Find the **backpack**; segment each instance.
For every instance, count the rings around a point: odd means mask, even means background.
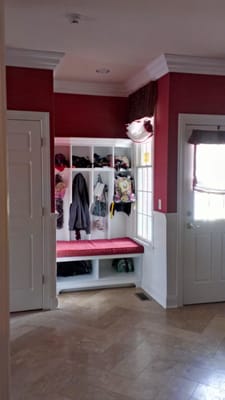
[[[126,273],[130,272],[134,272],[134,268],[133,259],[131,258],[122,258],[120,259],[113,259],[112,266],[117,272],[126,272]]]
[[[114,201],[117,202],[133,202],[137,199],[135,199],[134,186],[134,182],[133,178],[129,175],[130,176],[122,175],[117,175],[115,179],[114,190]]]

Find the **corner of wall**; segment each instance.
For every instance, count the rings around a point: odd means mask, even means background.
[[[145,246],[145,251],[143,259],[143,268],[142,287],[150,296],[164,308],[175,308],[179,306],[178,297],[178,286],[177,282],[178,278],[177,265],[177,214],[175,213],[166,214],[161,212],[153,211],[153,233],[154,241],[152,246]]]
[[[167,254],[167,292],[166,299],[167,308],[174,308],[178,307],[178,282],[177,259],[177,213],[168,213],[166,216],[166,228],[167,246],[166,250]]]
[[[167,301],[166,297],[167,293],[167,279],[166,238],[166,217],[164,213],[153,211],[153,235],[154,241],[152,246],[145,246],[145,251],[143,259],[143,267],[142,286],[145,291],[157,302],[163,307],[166,308],[167,306]]]

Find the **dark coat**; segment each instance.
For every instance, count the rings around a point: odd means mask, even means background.
[[[72,189],[72,202],[70,206],[69,225],[69,230],[76,231],[85,230],[88,235],[90,232],[90,225],[89,202],[89,198],[88,191],[85,179],[81,173],[78,173],[73,180]]]

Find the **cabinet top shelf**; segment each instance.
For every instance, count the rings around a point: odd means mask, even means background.
[[[82,146],[91,147],[89,146],[98,147],[106,147],[110,146],[115,147],[130,147],[132,142],[130,139],[108,138],[91,138],[87,137],[83,138],[75,137],[58,137],[56,138],[55,139],[55,145],[64,146]]]

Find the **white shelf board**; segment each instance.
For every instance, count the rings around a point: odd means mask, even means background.
[[[122,280],[114,279],[116,280],[108,279],[101,279],[99,280],[95,280],[87,282],[81,281],[77,285],[61,284],[57,284],[57,293],[59,293],[63,291],[75,292],[76,291],[92,289],[108,288],[112,287],[129,286],[136,286],[136,282],[132,280]]]
[[[55,145],[57,146],[61,145],[68,146],[72,146],[76,147],[80,146],[89,147],[93,146],[94,148],[97,147],[108,147],[112,146],[117,147],[122,147],[126,148],[131,146],[132,142],[130,139],[126,138],[107,138],[106,140],[101,138],[84,137],[80,138],[76,137],[56,137],[55,140]]]
[[[67,277],[57,277],[57,292],[65,290],[81,290],[93,288],[111,287],[113,286],[134,285],[138,282],[135,273],[116,273],[116,272],[112,275],[104,276],[97,279],[88,275],[84,275]]]

